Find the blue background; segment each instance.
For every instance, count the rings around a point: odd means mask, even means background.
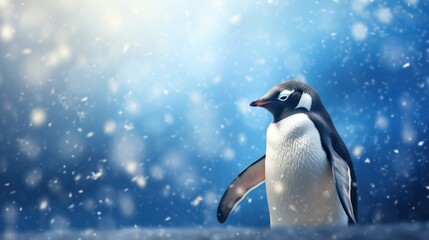
[[[365,224],[405,221],[407,222],[429,220],[428,110],[429,70],[429,2],[420,0],[392,1],[300,1],[172,1],[131,0],[115,1],[22,1],[0,0],[0,230],[5,231],[42,231],[52,229],[110,229],[124,227],[217,227],[216,210],[219,199],[230,182],[241,170],[264,154],[266,129],[272,117],[264,109],[248,107],[250,101],[261,96],[273,86],[286,79],[299,79],[313,86],[319,93],[339,132],[351,153],[359,183],[359,221]],[[227,221],[226,225],[268,227],[269,219],[264,186],[260,186],[247,196]]]

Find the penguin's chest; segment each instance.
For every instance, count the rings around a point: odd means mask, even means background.
[[[322,147],[320,135],[314,124],[305,113],[292,115],[276,123],[271,123],[267,131],[267,142],[265,174],[266,179],[267,197],[270,210],[270,220],[272,226],[291,225],[312,225],[335,224],[347,224],[347,218],[342,207],[335,189],[332,171],[325,152]]]

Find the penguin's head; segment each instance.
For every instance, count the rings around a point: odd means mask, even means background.
[[[250,105],[256,107],[256,106],[264,108],[271,112],[276,122],[286,117],[298,112],[308,111],[312,111],[319,106],[315,103],[320,101],[319,97],[316,91],[310,86],[303,82],[293,80],[289,80],[281,83],[275,86],[270,90],[262,97],[251,102]]]

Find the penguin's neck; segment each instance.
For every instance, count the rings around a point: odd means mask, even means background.
[[[272,123],[277,123],[291,116],[296,114],[303,113],[307,112],[307,110],[303,109],[294,109],[292,110],[288,109],[284,109],[284,110],[274,113],[273,114],[273,118]]]

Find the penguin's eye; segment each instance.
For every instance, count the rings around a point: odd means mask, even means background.
[[[286,101],[290,95],[295,91],[291,90],[283,90],[279,95],[277,99],[281,101]]]
[[[283,101],[287,100],[288,96],[284,96],[277,98],[282,101]]]

